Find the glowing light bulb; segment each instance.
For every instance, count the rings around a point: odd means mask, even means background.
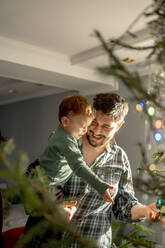
[[[157,129],[161,129],[163,125],[163,124],[162,120],[158,120],[160,119],[156,120],[154,123],[154,127]]]
[[[150,172],[151,171],[154,171],[156,169],[156,165],[155,164],[151,164],[149,167]]]
[[[154,133],[154,137],[155,141],[160,142],[162,139],[162,133],[157,131],[157,132]]]
[[[143,109],[140,104],[136,104],[136,109],[138,112],[142,112],[143,110]]]
[[[164,199],[160,197],[159,196],[156,202],[156,207],[158,210],[160,214],[164,216],[165,214],[165,199]]]
[[[144,107],[144,102],[140,101],[142,102],[139,102],[139,104],[143,109]]]
[[[149,116],[154,116],[155,112],[155,108],[153,106],[149,106],[151,107],[148,107],[147,112]]]
[[[136,105],[136,110],[140,112],[142,112],[144,108],[144,103],[142,101],[137,104]]]

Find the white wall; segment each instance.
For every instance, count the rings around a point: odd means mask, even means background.
[[[58,123],[58,107],[60,102],[62,98],[66,97],[68,95],[73,94],[73,92],[66,92],[66,93],[48,96],[35,99],[27,100],[11,104],[0,106],[0,129],[3,135],[7,138],[14,138],[16,146],[16,151],[23,151],[27,153],[30,161],[32,161],[38,157],[41,153],[45,147],[47,143],[47,139],[49,135],[52,130],[57,127]]]
[[[115,93],[117,93],[124,97],[128,102],[129,104],[129,111],[124,124],[119,131],[116,137],[116,140],[119,145],[123,147],[127,154],[129,158],[134,176],[138,175],[137,174],[137,170],[136,170],[139,165],[141,161],[141,156],[139,148],[137,144],[140,142],[144,144],[144,140],[145,134],[144,136],[145,128],[145,124],[144,119],[142,119],[136,109],[136,104],[138,103],[131,100],[132,96],[128,91],[128,90],[121,82],[119,85],[119,91]]]

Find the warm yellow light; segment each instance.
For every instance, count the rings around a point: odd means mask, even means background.
[[[129,63],[136,61],[135,60],[135,59],[128,57],[127,57],[123,59],[124,62]]]
[[[165,206],[162,206],[160,210],[161,212],[161,214],[165,214]]]
[[[15,89],[9,89],[8,93],[9,91],[9,94],[13,94],[16,93]]]
[[[151,164],[149,167],[150,172],[151,171],[154,171],[156,169],[156,165],[155,164]]]
[[[143,110],[143,109],[140,104],[136,104],[136,109],[137,111],[142,112]]]

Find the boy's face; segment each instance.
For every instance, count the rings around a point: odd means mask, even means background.
[[[70,133],[73,136],[77,139],[81,138],[87,131],[88,126],[90,125],[93,119],[91,117],[80,114],[78,115],[71,115],[67,117],[64,117],[64,121],[62,122],[64,129]]]

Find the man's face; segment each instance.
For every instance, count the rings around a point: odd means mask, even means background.
[[[119,129],[123,123],[123,121],[117,122],[113,121],[112,118],[105,114],[101,111],[96,111],[96,116],[89,127],[86,135],[88,141],[90,145],[94,147],[98,147],[102,146],[107,145],[108,142],[113,138],[115,134]]]

